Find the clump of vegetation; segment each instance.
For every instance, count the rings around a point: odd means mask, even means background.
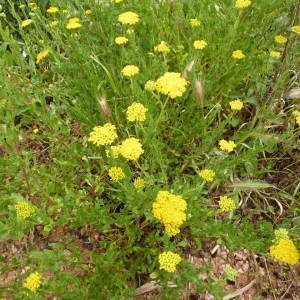
[[[136,288],[153,277],[159,283],[161,299],[174,299],[184,290],[186,282],[192,282],[196,292],[208,291],[217,297],[225,295],[225,291],[214,286],[225,282],[206,282],[198,279],[201,271],[186,260],[186,253],[200,253],[204,242],[212,241],[233,251],[244,248],[269,260],[293,265],[299,262],[300,230],[299,207],[299,140],[300,112],[298,78],[300,25],[295,0],[279,1],[161,1],[146,0],[54,1],[7,3],[1,7],[1,94],[0,113],[1,223],[1,249],[4,254],[14,241],[21,241],[23,246],[11,257],[3,255],[4,271],[16,270],[15,282],[1,290],[2,297],[20,299],[133,299]],[[237,273],[231,266],[226,277],[233,281]],[[287,233],[278,237],[278,229]]]

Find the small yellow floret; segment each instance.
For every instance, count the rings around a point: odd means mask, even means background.
[[[166,53],[170,52],[170,49],[166,44],[162,43],[157,45],[154,47],[154,52],[157,52]]]
[[[33,272],[35,273],[32,273],[28,276],[23,284],[23,288],[24,287],[30,290],[35,293],[36,293],[38,288],[40,287],[42,278],[40,274],[37,272]]]
[[[37,55],[36,59],[36,63],[39,64],[50,52],[50,50],[45,50],[41,52]]]
[[[293,265],[297,264],[299,260],[299,253],[296,248],[292,240],[286,239],[280,239],[275,242],[275,244],[270,247],[270,254],[274,259],[274,261],[278,261]]]
[[[137,66],[133,65],[129,65],[125,66],[121,71],[121,74],[126,77],[132,77],[138,74],[139,72],[139,68]]]
[[[212,182],[215,176],[215,172],[213,170],[209,169],[204,169],[199,172],[199,176],[204,180],[210,182]]]
[[[127,108],[126,115],[128,121],[131,122],[144,122],[146,119],[146,112],[149,110],[140,103],[133,103],[132,105]]]
[[[292,31],[298,34],[300,34],[300,26],[294,26],[290,29],[292,29]]]
[[[295,118],[297,125],[299,125],[300,127],[300,111],[295,111],[294,110],[293,115]]]
[[[145,180],[139,177],[135,179],[133,183],[134,187],[138,190],[143,190],[145,187]]]
[[[239,9],[244,8],[245,8],[251,5],[251,1],[249,0],[237,0],[235,4],[235,7]]]
[[[221,211],[226,212],[232,211],[236,207],[235,202],[233,199],[226,196],[221,196],[219,202],[219,204]]]
[[[34,21],[31,19],[25,19],[27,20],[23,20],[21,24],[22,29],[23,28],[28,26]]]
[[[181,258],[178,254],[168,251],[169,252],[164,252],[160,254],[158,260],[160,265],[160,269],[168,272],[173,273],[176,271],[176,266],[181,262]]]
[[[122,37],[116,37],[115,39],[115,43],[119,45],[123,45],[127,43],[128,41],[129,40],[125,37],[121,36]]]
[[[235,50],[234,52],[233,50],[232,56],[233,58],[238,59],[243,59],[245,56],[241,50]]]
[[[16,205],[15,204],[16,214],[18,216],[16,217],[25,219],[30,217],[31,216],[35,213],[35,208],[28,203],[24,201],[18,201]]]
[[[58,12],[60,10],[56,7],[52,6],[47,9],[47,13],[54,14]]]
[[[129,138],[125,140],[124,140],[121,145],[120,150],[121,155],[128,160],[132,160],[135,161],[144,153],[144,149],[143,151],[142,146],[138,139],[134,138]]]
[[[145,84],[144,89],[147,91],[154,91],[156,88],[156,82],[152,80],[148,80]]]
[[[108,172],[109,175],[112,181],[119,181],[125,178],[125,175],[122,169],[123,168],[117,167],[111,167]]]
[[[235,149],[236,145],[233,141],[227,141],[223,139],[224,140],[220,140],[219,143],[220,148],[222,151],[231,152]]]
[[[189,22],[192,27],[196,27],[200,26],[201,23],[198,19],[194,18],[192,19],[190,19]]]
[[[139,20],[139,17],[136,13],[132,12],[128,11],[130,12],[126,12],[119,15],[118,20],[121,24],[126,25],[132,25],[136,24]]]
[[[232,110],[236,110],[238,111],[242,109],[244,105],[242,101],[238,99],[236,100],[230,101],[229,104]]]
[[[198,50],[204,49],[207,45],[207,42],[204,40],[196,40],[193,44],[194,48]]]
[[[275,36],[274,39],[275,42],[281,44],[285,44],[287,42],[287,38],[281,35],[277,35],[279,36]]]
[[[91,131],[90,136],[88,140],[89,141],[98,146],[103,145],[109,145],[113,143],[117,138],[118,137],[116,131],[116,126],[111,124],[112,123],[107,123],[103,126],[98,126],[94,127],[92,133]]]
[[[270,57],[275,58],[280,58],[281,57],[281,53],[278,51],[270,51]]]

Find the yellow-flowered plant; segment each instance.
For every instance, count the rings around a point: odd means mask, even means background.
[[[195,49],[199,50],[203,49],[207,46],[207,42],[204,40],[197,40],[195,41],[194,41],[193,45]]]
[[[49,26],[51,27],[55,27],[60,23],[57,21],[53,21],[51,22],[50,22]]]
[[[170,52],[170,49],[166,44],[162,43],[157,45],[154,47],[154,52],[157,52],[166,53]]]
[[[39,64],[50,52],[50,50],[45,50],[41,52],[37,55],[36,59],[36,63]]]
[[[233,50],[232,57],[232,58],[239,59],[243,59],[245,56],[241,50],[235,50],[234,52]]]
[[[152,206],[152,213],[156,219],[164,225],[166,232],[167,236],[173,236],[180,232],[179,228],[186,220],[186,215],[185,211],[187,207],[187,203],[181,196],[177,196],[167,191],[159,191],[157,196]]]
[[[80,23],[80,19],[76,17],[69,19],[67,24],[66,27],[68,29],[76,29],[81,27],[82,25]]]
[[[129,122],[144,122],[146,119],[146,112],[149,110],[140,103],[134,103],[126,109],[126,117]]]
[[[156,82],[156,89],[158,92],[168,96],[173,99],[177,97],[181,97],[186,90],[187,82],[184,78],[182,78],[180,73],[172,72],[166,72],[164,75],[159,78]]]
[[[284,238],[280,238],[275,240],[273,245],[270,248],[270,255],[273,257],[274,261],[277,261],[293,265],[297,264],[299,261],[299,253],[294,244],[292,240]]]
[[[232,198],[225,196],[221,196],[219,202],[219,206],[222,212],[228,212],[234,210],[236,207],[235,202]]]
[[[134,187],[138,190],[143,190],[145,187],[145,180],[139,177],[135,179],[133,183]]]
[[[249,0],[237,0],[235,4],[235,7],[239,9],[244,8],[245,8],[251,5],[251,1]]]
[[[291,30],[295,33],[300,34],[300,26],[296,25],[297,26],[292,26]]]
[[[274,41],[279,44],[285,44],[287,42],[287,38],[281,35],[276,36],[274,37]]]
[[[201,170],[198,174],[203,180],[210,182],[212,182],[215,176],[215,172],[213,170],[209,169],[205,169]]]
[[[227,141],[223,139],[219,141],[219,146],[222,151],[225,151],[229,153],[230,152],[234,151],[234,150],[236,146],[236,144],[232,141]]]
[[[24,219],[28,218],[34,214],[35,212],[35,208],[31,205],[25,201],[18,201],[16,205],[15,203],[16,214],[18,218],[20,218]]]
[[[111,167],[108,172],[108,174],[112,181],[119,181],[125,178],[125,174],[122,168],[120,167]]]
[[[139,20],[139,15],[133,12],[129,11],[130,12],[126,12],[119,15],[118,20],[122,25],[132,25],[136,24]]]
[[[118,158],[119,156],[120,154],[121,156],[121,146],[119,145],[117,146],[111,146],[110,149],[106,150],[106,156],[109,157]]]
[[[107,123],[103,126],[98,126],[94,127],[92,132],[91,132],[89,137],[88,140],[89,141],[98,146],[105,145],[109,145],[113,143],[117,138],[118,137],[116,131],[116,126],[111,124],[112,123]]]
[[[129,65],[125,66],[121,71],[121,74],[126,77],[132,77],[138,74],[139,72],[139,68],[137,66],[133,65]]]
[[[128,43],[128,39],[126,37],[120,36],[122,37],[116,37],[115,39],[115,43],[119,45],[123,45]]]
[[[231,110],[236,110],[238,111],[242,109],[244,105],[242,101],[238,99],[236,100],[230,101],[229,104],[231,108]]]
[[[148,80],[145,84],[144,89],[147,91],[154,91],[156,88],[156,82],[152,80]]]
[[[91,9],[87,9],[86,11],[85,9],[85,14],[87,15],[91,15],[92,14],[92,10]]]
[[[293,115],[295,118],[297,125],[299,125],[300,127],[300,111],[295,111],[294,110]]]
[[[280,58],[281,57],[281,53],[278,51],[270,51],[270,57],[275,58]]]
[[[125,158],[128,160],[132,160],[134,161],[138,160],[140,156],[144,153],[144,150],[142,149],[142,145],[137,138],[129,138],[125,140],[124,140],[121,145],[120,148],[120,154]]]
[[[200,26],[201,22],[197,19],[195,18],[193,18],[189,20],[189,24],[193,27],[197,27]]]
[[[47,13],[52,14],[54,14],[58,12],[60,10],[58,8],[54,6],[51,6],[47,9]]]
[[[21,24],[22,29],[23,28],[28,26],[33,23],[33,20],[31,19],[25,19],[27,20],[23,20]]]
[[[177,254],[170,251],[166,252],[160,253],[158,259],[161,271],[162,270],[164,270],[171,273],[174,273],[176,270],[177,265],[181,262],[181,257]]]
[[[37,272],[33,272],[35,273],[32,273],[28,276],[23,284],[23,288],[24,287],[30,290],[35,293],[36,293],[41,284],[42,278],[42,276]]]

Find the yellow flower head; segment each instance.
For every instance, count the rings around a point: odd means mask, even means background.
[[[16,217],[25,219],[30,217],[31,216],[35,213],[35,208],[31,205],[28,203],[24,201],[18,201],[16,205],[15,204],[16,214],[18,216]]]
[[[59,10],[57,7],[51,6],[47,9],[47,13],[52,14],[54,14],[58,12]]]
[[[187,207],[186,201],[180,196],[174,195],[167,191],[159,191],[155,201],[152,206],[152,213],[156,219],[162,223],[165,227],[166,233],[169,236],[173,236],[180,232],[179,228],[183,223],[186,219],[186,215],[185,211]]]
[[[123,45],[127,43],[128,41],[129,40],[125,37],[116,37],[115,39],[115,43],[119,45]]]
[[[27,20],[23,20],[21,24],[22,29],[23,28],[28,26],[34,21],[31,19],[25,19]]]
[[[293,242],[294,241],[292,241],[288,239],[283,239],[281,238],[274,242],[276,243],[270,247],[270,255],[275,259],[273,260],[278,261],[292,265],[294,265],[298,263],[299,259],[299,253],[296,248]]]
[[[109,157],[118,158],[121,153],[121,146],[119,145],[117,146],[112,146],[111,145],[110,150],[106,150],[106,156]]]
[[[36,293],[38,288],[40,287],[42,278],[40,274],[37,272],[33,272],[35,273],[32,273],[28,276],[23,284],[23,288],[24,287],[30,290],[35,293]]]
[[[146,120],[146,113],[148,109],[143,106],[143,105],[139,103],[135,103],[128,107],[126,113],[127,119],[129,122],[133,122],[137,121],[142,122]]]
[[[50,22],[49,26],[52,27],[56,27],[59,23],[57,20],[55,21]]]
[[[205,169],[201,170],[198,174],[203,180],[210,182],[212,182],[215,176],[215,172],[213,170],[209,169]]]
[[[121,74],[126,77],[132,77],[138,74],[139,72],[139,68],[137,66],[133,65],[129,65],[125,66],[121,71]]]
[[[242,109],[244,105],[242,101],[238,99],[236,100],[230,101],[229,104],[232,110],[236,110],[238,111]]]
[[[170,52],[170,49],[166,44],[162,43],[157,45],[154,47],[154,52],[157,52],[166,53]]]
[[[203,49],[207,46],[207,42],[204,40],[197,40],[195,41],[194,41],[193,45],[195,49],[199,50]]]
[[[112,123],[107,123],[103,126],[98,126],[94,127],[92,132],[91,132],[89,137],[88,140],[89,141],[98,146],[103,145],[109,145],[113,143],[117,138],[118,137],[116,131],[116,126],[111,124]]]
[[[228,152],[232,152],[236,146],[236,144],[232,141],[227,141],[223,139],[219,141],[219,145],[221,150],[224,151]]]
[[[119,181],[125,178],[125,175],[122,169],[123,168],[117,167],[111,167],[108,172],[108,174],[110,177],[112,181]]]
[[[132,12],[128,11],[130,12],[126,12],[119,15],[118,20],[122,25],[133,25],[135,24],[139,21],[139,17],[136,13]]]
[[[281,53],[278,51],[270,51],[270,57],[275,58],[280,58],[281,57]]]
[[[144,89],[147,91],[154,91],[156,88],[156,82],[152,80],[148,80],[145,84]]]
[[[232,211],[236,207],[235,202],[233,199],[226,196],[221,196],[219,202],[219,204],[221,211],[226,212]]]
[[[290,29],[292,29],[292,31],[298,34],[300,34],[300,26],[294,26]]]
[[[156,89],[158,92],[168,96],[173,99],[177,97],[179,97],[183,95],[183,94],[186,90],[187,82],[184,78],[182,78],[180,73],[172,72],[166,72],[164,75],[159,78],[156,82]]]
[[[113,1],[116,3],[120,3],[124,0],[117,0]]]
[[[194,18],[195,19],[190,19],[189,22],[192,27],[196,27],[200,26],[201,23],[198,19]]]
[[[160,254],[158,260],[160,265],[160,269],[168,272],[173,273],[176,271],[176,266],[181,262],[181,258],[179,255],[169,251],[168,252],[164,252]]]
[[[234,52],[233,50],[232,57],[236,59],[241,59],[245,57],[245,56],[241,50],[235,50]]]
[[[135,179],[133,183],[134,187],[138,190],[143,190],[145,187],[145,180],[139,177]]]
[[[131,35],[134,33],[134,29],[132,29],[130,28],[126,30],[126,34]]]
[[[41,52],[37,55],[36,59],[36,63],[39,64],[50,52],[50,50],[45,50]]]
[[[293,114],[294,118],[295,117],[297,125],[299,125],[300,127],[300,112],[298,111],[294,111]]]
[[[76,29],[82,27],[82,25],[80,23],[76,22],[68,22],[68,25],[67,23],[66,28],[70,30],[71,29]]]
[[[235,4],[235,7],[239,9],[244,8],[245,8],[251,5],[251,1],[247,0],[237,0]]]
[[[142,146],[138,139],[134,138],[129,138],[125,140],[124,140],[121,145],[120,150],[121,155],[128,160],[132,160],[135,161],[144,153],[144,149],[143,151]]]
[[[92,14],[92,10],[90,9],[86,10],[85,9],[85,14],[88,15]]]
[[[279,36],[275,36],[274,39],[275,42],[281,44],[285,44],[287,42],[287,38],[281,35],[277,35]]]

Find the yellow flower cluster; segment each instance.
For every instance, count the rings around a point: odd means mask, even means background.
[[[49,26],[51,27],[55,27],[60,23],[57,21],[53,21],[51,22],[50,22]]]
[[[39,64],[50,52],[50,50],[45,50],[41,52],[37,55],[36,59],[36,63]]]
[[[179,97],[183,95],[183,94],[186,90],[187,82],[184,78],[182,78],[180,73],[172,72],[166,72],[164,75],[159,78],[156,82],[156,89],[158,92],[168,96],[173,99],[177,97]]]
[[[219,206],[221,210],[221,211],[226,212],[228,212],[234,209],[235,209],[236,205],[235,206],[235,201],[233,199],[226,196],[221,196],[219,202]]]
[[[243,59],[245,56],[241,50],[235,50],[234,52],[233,50],[232,56],[233,58],[238,59]]]
[[[192,19],[190,19],[189,22],[192,27],[196,27],[200,26],[201,23],[198,19],[194,18]]]
[[[25,219],[31,216],[35,213],[35,208],[28,203],[24,201],[18,201],[16,205],[15,204],[16,214],[18,216],[16,217]]]
[[[25,19],[27,20],[23,20],[21,24],[22,29],[23,28],[28,26],[34,21],[31,19]]]
[[[74,17],[74,18],[69,19],[67,24],[66,27],[68,29],[76,29],[81,27],[82,25],[81,26],[79,18]]]
[[[179,228],[183,223],[186,219],[186,215],[185,211],[187,207],[187,203],[181,196],[177,196],[167,191],[159,191],[155,201],[152,206],[152,213],[156,219],[162,223],[165,227],[166,233],[169,236],[173,236],[180,232]]]
[[[111,124],[112,123],[107,123],[103,126],[98,126],[94,127],[92,133],[91,131],[90,136],[87,140],[98,146],[103,145],[109,145],[113,143],[117,138],[118,137],[116,131],[116,126]]]
[[[130,12],[126,12],[119,15],[118,20],[122,25],[133,25],[135,24],[139,21],[139,17],[136,13],[132,12],[128,11]]]
[[[125,37],[121,36],[122,37],[116,37],[115,39],[115,43],[119,45],[123,45],[127,43],[128,41],[129,40]]]
[[[215,172],[213,170],[209,169],[205,169],[201,170],[198,174],[203,180],[210,182],[212,182],[215,176]]]
[[[285,239],[279,238],[281,239],[276,240],[274,244],[270,248],[270,255],[275,259],[273,260],[278,261],[293,265],[297,264],[299,260],[299,253],[296,248],[293,242],[289,239]]]
[[[112,146],[111,145],[110,150],[106,150],[106,153],[107,157],[111,157],[110,155],[111,153],[113,158],[118,158],[121,153],[121,146],[119,145],[117,146]]]
[[[279,36],[275,36],[274,39],[275,42],[281,44],[285,44],[287,42],[287,38],[281,35],[277,35]]]
[[[242,109],[244,105],[242,101],[238,99],[236,100],[230,101],[229,104],[231,108],[231,110],[236,110],[238,111]]]
[[[239,9],[244,8],[245,8],[251,5],[251,1],[249,0],[237,0],[235,4],[235,7]]]
[[[236,145],[233,141],[227,141],[223,139],[219,141],[219,144],[220,148],[222,151],[231,152],[235,149]]]
[[[156,82],[152,80],[148,80],[145,84],[144,89],[147,91],[154,91],[156,88]]]
[[[300,111],[294,111],[293,114],[294,118],[295,117],[297,125],[299,125],[300,127]]]
[[[59,11],[57,7],[53,6],[51,6],[47,9],[47,13],[51,14],[55,14],[56,13]]]
[[[170,49],[166,44],[162,43],[157,45],[154,47],[154,52],[157,52],[166,53],[170,52]]]
[[[194,48],[198,50],[204,49],[207,45],[207,42],[204,40],[196,40],[193,44]]]
[[[164,252],[160,254],[158,260],[160,265],[160,269],[168,272],[173,273],[176,271],[176,267],[181,261],[181,257],[177,254],[170,251],[166,252]]]
[[[111,180],[115,181],[119,181],[125,178],[125,175],[121,167],[111,167],[108,172],[109,177],[110,175]]]
[[[24,287],[30,290],[35,293],[36,293],[38,288],[40,287],[42,278],[40,274],[37,272],[33,272],[35,273],[32,273],[28,276],[23,284],[23,288]]]
[[[289,239],[288,233],[287,229],[283,228],[279,228],[279,229],[274,231],[275,236],[275,240],[282,239]]]
[[[127,108],[126,115],[127,119],[129,122],[133,122],[137,121],[142,122],[146,120],[146,113],[148,109],[144,107],[141,103],[133,103],[132,105]]]
[[[128,65],[124,67],[121,71],[122,75],[126,77],[132,77],[138,74],[139,72],[139,68],[137,66],[133,65]]]
[[[270,57],[275,58],[280,58],[281,57],[281,53],[278,51],[270,51]]]
[[[300,26],[296,26],[298,25],[294,26],[291,28],[293,32],[294,32],[298,34],[300,34]]]
[[[134,187],[138,190],[143,190],[145,187],[145,180],[139,177],[135,179],[133,183]]]
[[[138,139],[134,138],[129,138],[125,140],[124,140],[121,145],[120,148],[120,152],[122,156],[128,160],[132,160],[136,161],[144,152],[144,151],[142,148],[142,146]]]

